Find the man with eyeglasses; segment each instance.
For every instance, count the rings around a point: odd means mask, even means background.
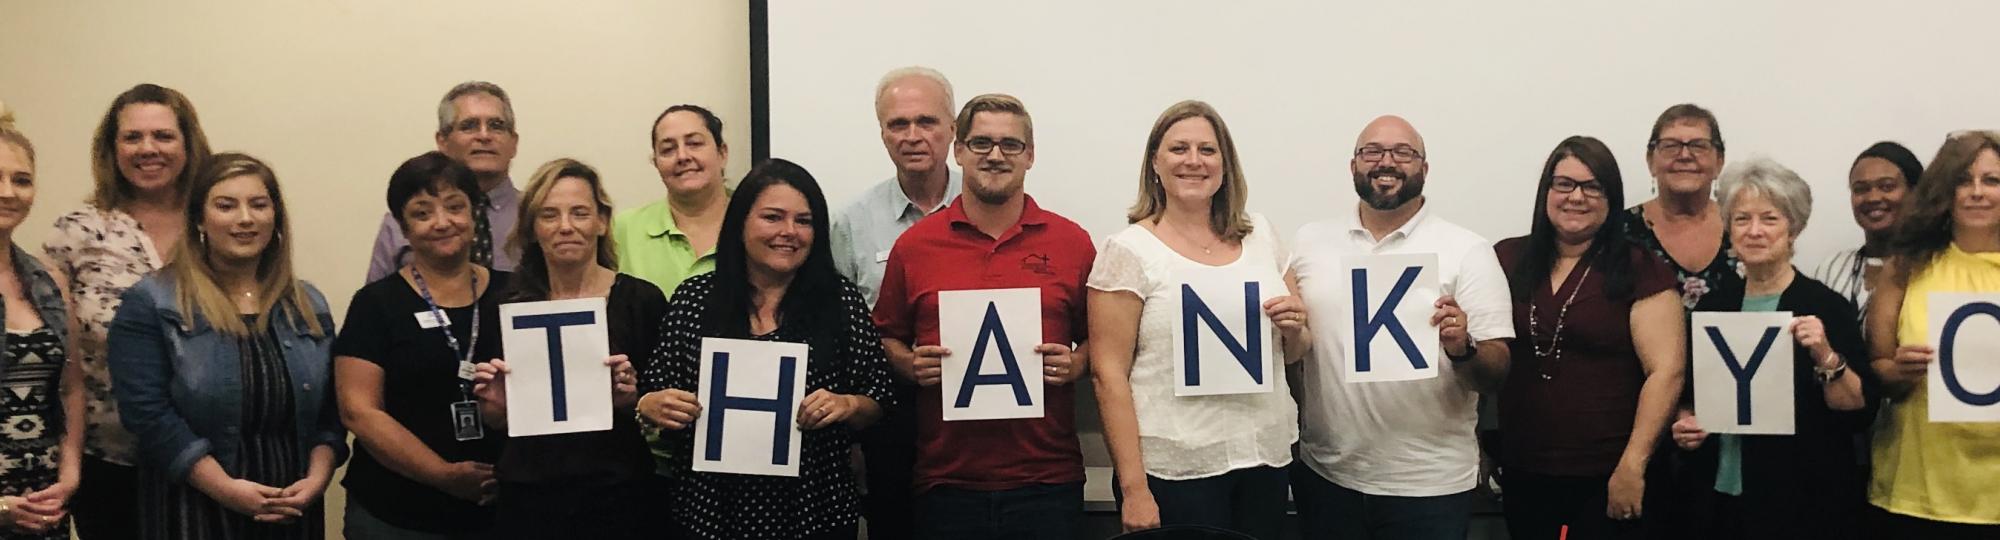
[[[495,270],[511,271],[516,265],[500,245],[517,222],[520,193],[509,178],[511,161],[516,155],[518,140],[511,103],[504,90],[488,81],[470,81],[455,86],[439,101],[438,126],[435,138],[438,151],[466,165],[474,172],[485,195],[484,205],[476,200],[473,209],[472,261]],[[398,271],[407,258],[408,242],[393,216],[385,213],[373,250],[366,281],[372,283]]]
[[[1513,337],[1512,305],[1506,277],[1488,240],[1433,213],[1422,193],[1429,166],[1422,137],[1403,119],[1387,115],[1370,123],[1357,140],[1350,167],[1360,204],[1354,212],[1306,225],[1299,231],[1292,268],[1308,310],[1327,320],[1311,325],[1316,345],[1302,368],[1300,455],[1290,470],[1303,538],[1441,539],[1461,540],[1467,537],[1479,467],[1475,430],[1480,392],[1493,393],[1502,385],[1510,361],[1506,340]],[[1349,345],[1355,341],[1354,307],[1343,258],[1387,254],[1436,254],[1442,296],[1429,322],[1438,334],[1443,354],[1436,378],[1405,381],[1347,383],[1344,373]]]
[[[867,190],[836,215],[832,228],[832,250],[837,270],[857,286],[871,305],[875,302],[891,249],[904,231],[960,195],[960,175],[947,166],[954,136],[952,87],[943,74],[925,67],[906,67],[887,73],[877,85],[875,106],[882,142],[895,168],[895,175]],[[897,385],[899,399],[860,436],[867,490],[863,499],[866,530],[870,540],[906,540],[913,537],[910,487],[915,448],[915,419],[909,397],[915,394],[911,385]]]
[[[914,511],[917,538],[946,540],[1019,539],[1071,540],[1077,537],[1082,515],[1084,468],[1074,424],[1074,392],[1070,383],[1087,371],[1085,283],[1096,254],[1092,238],[1077,224],[1040,208],[1022,189],[1025,174],[1034,162],[1032,121],[1023,104],[1008,95],[988,94],[968,100],[956,118],[954,155],[963,172],[964,196],[912,227],[897,240],[886,264],[874,315],[892,366],[902,379],[922,387],[916,394],[917,440]],[[1040,288],[1042,328],[1012,338],[1041,341],[1035,351],[1043,356],[1044,414],[1041,418],[944,422],[940,386],[943,358],[972,351],[951,351],[939,346],[939,294],[946,290]]]

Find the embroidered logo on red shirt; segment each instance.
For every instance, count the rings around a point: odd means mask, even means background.
[[[1050,263],[1050,259],[1046,255],[1040,254],[1030,254],[1022,258],[1021,268],[1036,274],[1051,276],[1055,276],[1056,274]]]

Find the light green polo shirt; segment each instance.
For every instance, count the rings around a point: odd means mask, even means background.
[[[670,297],[678,285],[687,278],[712,271],[714,267],[713,251],[696,255],[686,234],[677,228],[673,220],[668,200],[664,198],[649,205],[620,212],[614,217],[612,232],[620,271],[651,282]]]

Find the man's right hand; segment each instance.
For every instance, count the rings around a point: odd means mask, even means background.
[[[942,374],[942,358],[952,354],[949,350],[941,346],[918,346],[913,349],[915,356],[910,377],[919,386],[927,387],[934,386],[940,383]]]

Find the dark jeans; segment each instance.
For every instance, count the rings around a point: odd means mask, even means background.
[[[1303,538],[1332,538],[1346,540],[1464,540],[1469,534],[1473,498],[1471,490],[1455,494],[1427,497],[1406,497],[1371,495],[1352,490],[1327,480],[1300,462],[1296,462],[1290,467],[1293,495],[1297,508]]]
[[[1518,540],[1550,540],[1561,538],[1567,525],[1567,539],[1580,540],[1642,538],[1638,520],[1623,521],[1610,519],[1607,515],[1609,476],[1564,476],[1546,475],[1509,469],[1501,477],[1504,492],[1503,507],[1510,538]]]
[[[1076,540],[1083,515],[1083,482],[1065,483],[998,491],[975,491],[945,486],[934,487],[915,497],[916,532],[918,538],[928,540]]]
[[[1287,491],[1289,481],[1285,468],[1261,466],[1231,471],[1217,476],[1187,480],[1167,480],[1149,476],[1146,483],[1156,502],[1162,526],[1199,525],[1243,533],[1260,540],[1279,540],[1288,506]],[[1123,494],[1114,488],[1114,496],[1122,510]]]
[[[681,537],[681,527],[672,517],[672,484],[670,480],[649,474],[644,479],[608,486],[594,486],[563,484],[532,484],[500,482],[496,506],[495,537],[506,539],[535,540],[557,538],[584,538],[598,540],[676,539]]]
[[[916,451],[916,419],[907,399],[898,402],[906,404],[887,409],[877,422],[859,435],[866,469],[866,493],[861,502],[869,540],[910,540],[915,537],[912,510],[913,467]],[[914,392],[905,390],[902,395],[911,396]]]
[[[1872,537],[1883,540],[1921,539],[1926,540],[2000,540],[2000,525],[1979,525],[1952,523],[1929,520],[1895,513],[1870,505],[1874,523]]]
[[[124,540],[138,537],[137,507],[137,472],[135,467],[115,464],[86,454],[82,459],[81,479],[78,489],[69,502],[69,509],[73,516],[78,538],[85,540]]]

